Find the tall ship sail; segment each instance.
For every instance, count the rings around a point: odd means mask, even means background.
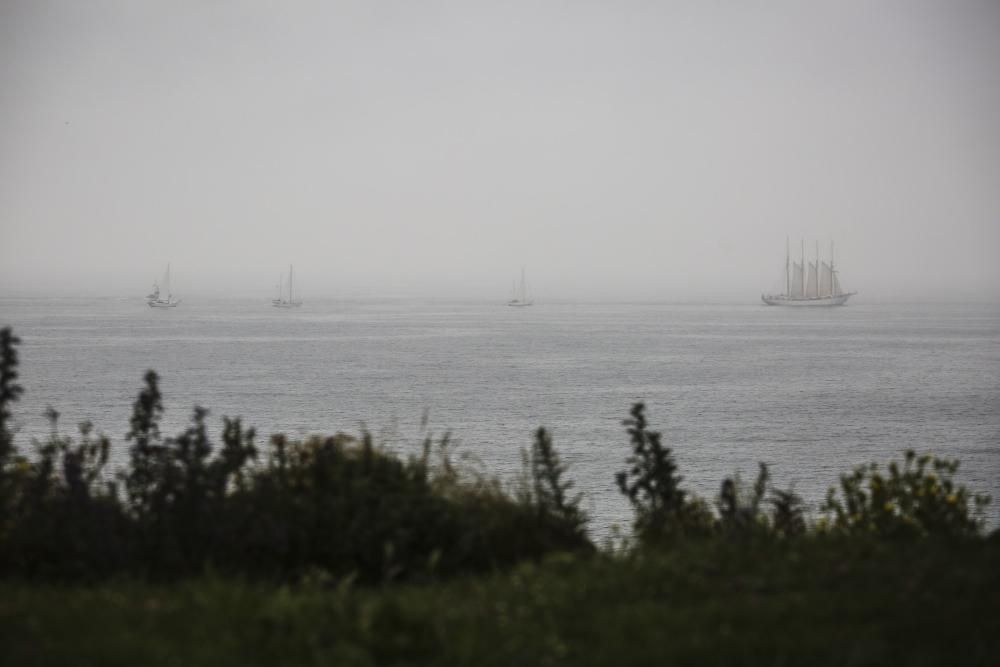
[[[286,299],[284,293],[283,275],[279,275],[278,293],[276,298],[272,300],[272,306],[279,308],[294,308],[302,306],[302,301],[294,299],[294,276],[292,264],[290,265],[288,275],[288,298]]]
[[[786,240],[785,291],[781,294],[762,294],[761,298],[765,304],[775,306],[836,306],[845,304],[849,298],[858,292],[845,292],[841,287],[837,271],[834,267],[833,246],[831,241],[829,262],[820,260],[818,242],[814,262],[806,262],[803,242],[800,261],[796,262],[791,259],[788,245]]]
[[[148,306],[154,308],[170,308],[175,307],[181,302],[177,299],[174,299],[171,292],[170,281],[170,264],[168,263],[163,281],[163,288],[166,293],[165,298],[161,291],[159,283],[154,280],[152,292],[146,296]]]
[[[525,279],[525,273],[522,266],[520,282],[518,286],[516,283],[512,285],[511,299],[507,302],[507,306],[516,307],[524,307],[533,305],[533,301],[529,296]]]

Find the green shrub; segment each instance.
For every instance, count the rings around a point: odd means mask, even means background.
[[[17,401],[24,390],[17,382],[18,374],[18,357],[16,347],[20,342],[9,327],[0,329],[0,544],[12,526],[13,518],[12,511],[16,495],[20,486],[19,478],[23,475],[26,462],[18,460],[11,424],[11,404]]]
[[[189,426],[174,437],[161,434],[162,400],[157,373],[147,371],[130,419],[128,465],[114,477],[106,474],[110,441],[84,422],[77,440],[59,433],[57,411],[49,409],[52,435],[37,446],[34,458],[21,456],[14,445],[10,407],[18,398],[16,337],[5,328],[0,331],[0,575],[84,581],[122,575],[170,580],[207,573],[281,580],[386,582],[436,579],[461,573],[491,571],[560,552],[593,553],[586,531],[587,518],[547,429],[537,429],[530,451],[523,451],[524,469],[520,490],[509,494],[496,479],[452,465],[447,434],[435,445],[428,435],[420,455],[403,458],[375,444],[371,434],[315,436],[297,442],[278,434],[258,448],[254,430],[224,416],[221,447],[212,442],[207,425],[208,410],[195,406]],[[737,476],[723,481],[714,514],[708,504],[684,491],[674,455],[647,423],[644,404],[638,402],[625,422],[632,450],[615,482],[635,510],[634,533],[640,546],[673,545],[682,540],[724,543],[746,552],[808,533],[800,497],[771,487],[768,467],[762,463],[754,486],[745,489]],[[970,538],[980,535],[985,496],[973,495],[952,480],[959,463],[907,452],[903,467],[891,462],[885,477],[874,464],[841,477],[840,494],[831,488],[817,534]]]
[[[768,466],[760,462],[757,478],[753,486],[748,489],[744,487],[738,474],[723,481],[717,505],[719,514],[718,527],[721,533],[729,537],[792,538],[805,534],[807,528],[804,513],[804,505],[801,497],[789,490],[783,490],[773,487]],[[770,506],[770,514],[766,513],[763,507],[765,503]]]
[[[58,428],[58,413],[50,408],[47,413],[53,430],[47,442],[36,444],[37,455],[33,463],[21,458],[7,476],[17,490],[9,509],[12,520],[5,534],[0,537],[0,567],[34,577],[86,580],[109,575],[119,570],[128,557],[129,526],[113,485],[105,482],[102,471],[108,460],[109,440],[103,436],[92,437],[92,425],[87,422],[80,424],[80,442],[75,444],[72,438],[60,435]]]
[[[766,464],[760,462],[757,480],[749,492],[744,489],[739,476],[723,479],[717,505],[719,514],[719,527],[724,531],[731,534],[746,534],[763,530],[767,528],[766,518],[760,513],[760,506],[766,492],[769,480],[769,471]]]
[[[635,511],[634,530],[641,543],[650,544],[668,541],[686,536],[707,535],[713,530],[714,519],[707,505],[698,499],[690,499],[680,485],[683,479],[679,474],[670,448],[663,446],[660,433],[647,429],[644,403],[636,403],[631,410],[631,417],[623,422],[629,434],[632,453],[626,460],[628,468],[616,474],[618,488],[629,500]]]
[[[953,477],[959,466],[958,461],[941,459],[929,454],[918,456],[911,450],[907,450],[902,467],[894,461],[889,464],[887,476],[882,474],[876,463],[856,468],[852,474],[840,476],[840,494],[831,487],[822,510],[825,514],[819,526],[820,530],[837,534],[872,534],[889,537],[929,536],[955,538],[965,538],[979,535],[983,525],[982,510],[989,501],[989,496],[970,493],[965,487],[954,482]]]
[[[369,432],[357,438],[343,434],[292,441],[274,435],[262,457],[255,443],[255,433],[236,419],[224,418],[221,448],[210,440],[207,425],[208,410],[195,406],[189,427],[177,435],[164,437],[159,428],[163,407],[157,374],[149,370],[133,408],[127,440],[131,442],[129,465],[117,476],[125,493],[119,498],[118,485],[103,483],[109,448],[107,437],[93,437],[90,424],[81,425],[80,444],[58,434],[57,413],[51,410],[52,436],[38,447],[34,461],[17,457],[8,429],[9,403],[18,398],[16,340],[6,329],[0,339],[0,411],[5,457],[0,463],[4,523],[0,524],[0,572],[32,577],[85,580],[126,573],[156,579],[173,579],[207,572],[282,579],[345,577],[370,582],[436,577],[505,567],[555,551],[592,551],[577,500],[566,495],[571,485],[550,438],[541,429],[534,447],[535,496],[525,501],[504,493],[499,483],[482,476],[463,477],[448,459],[446,437],[441,441],[439,465],[431,465],[429,437],[422,455],[405,460],[375,445]]]

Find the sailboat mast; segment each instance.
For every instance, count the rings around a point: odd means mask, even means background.
[[[789,239],[786,235],[786,285],[785,294],[790,296],[790,258],[789,243]]]
[[[291,264],[289,270],[289,302],[291,303],[293,300],[293,269]]]
[[[801,247],[800,270],[800,297],[805,297],[805,291],[806,277],[804,259],[804,240],[800,240]]]
[[[829,279],[830,291],[831,296],[835,296],[834,281],[834,243],[831,239],[830,246],[830,261],[829,265],[830,277]]]
[[[815,296],[819,297],[820,296],[819,282],[820,284],[820,271],[819,248],[818,239],[815,243],[816,254],[815,265],[815,283],[814,287],[815,291]]]

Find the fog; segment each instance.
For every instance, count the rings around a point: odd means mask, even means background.
[[[523,265],[536,299],[753,300],[783,283],[786,237],[826,256],[833,240],[844,288],[860,290],[858,299],[999,299],[1000,290],[1000,2],[869,1],[728,3],[606,2],[131,2],[7,0],[0,5],[0,295],[142,296],[170,261],[177,295],[271,296],[279,272],[293,262],[304,295],[504,299]]]

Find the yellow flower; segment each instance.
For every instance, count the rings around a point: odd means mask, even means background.
[[[957,502],[957,496],[954,494],[952,494],[947,497],[946,502],[950,505],[955,505]]]

